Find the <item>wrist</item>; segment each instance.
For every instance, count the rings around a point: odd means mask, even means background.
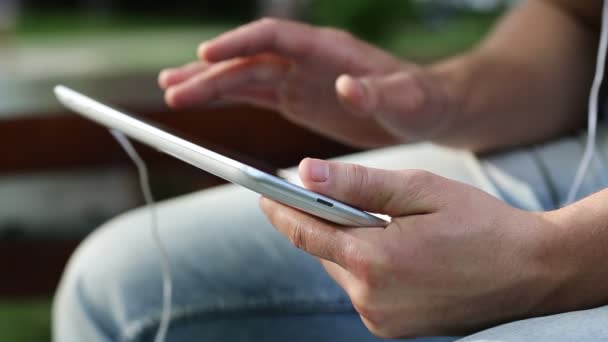
[[[608,251],[605,247],[607,242],[605,222],[603,228],[598,217],[584,200],[573,205],[557,210],[541,214],[549,230],[544,245],[545,259],[547,267],[550,271],[552,276],[551,288],[552,292],[543,305],[544,311],[549,313],[562,312],[590,308],[608,303]]]

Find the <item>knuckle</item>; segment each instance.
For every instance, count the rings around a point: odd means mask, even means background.
[[[276,18],[270,17],[265,17],[258,20],[257,20],[256,24],[267,29],[276,29],[281,24],[281,20]]]
[[[380,291],[386,284],[386,277],[388,268],[386,264],[386,258],[379,256],[383,253],[381,251],[371,256],[364,255],[359,252],[350,252],[350,267],[352,272],[359,280],[361,284],[363,292],[371,295],[375,292]]]
[[[424,85],[420,77],[415,74],[410,73],[403,75],[404,88],[407,89],[406,94],[405,102],[406,108],[404,109],[410,112],[417,112],[423,110],[426,106],[428,101],[428,97],[425,91]]]
[[[348,42],[353,40],[353,35],[349,32],[331,27],[325,27],[320,30],[320,34],[325,37],[326,37],[332,41],[339,43],[343,43]]]
[[[302,223],[298,222],[294,223],[288,235],[288,237],[290,241],[295,247],[299,249],[306,250],[306,242],[307,240],[305,235],[305,229]]]
[[[351,266],[350,270],[357,280],[349,294],[354,305],[359,309],[358,312],[372,321],[378,323],[384,322],[390,316],[376,304],[386,295],[384,289],[386,286],[388,272],[386,268],[378,262],[378,259],[361,257],[361,254],[355,254],[351,259]]]
[[[429,171],[417,169],[412,169],[410,170],[403,170],[402,173],[404,181],[407,187],[416,193],[421,193],[429,188],[433,184],[435,177],[435,175]]]
[[[369,184],[369,174],[367,168],[360,165],[354,164],[349,164],[346,169],[346,177],[350,182],[348,189],[353,193],[350,195],[359,197],[367,188]]]
[[[427,103],[427,96],[425,92],[420,88],[414,88],[409,95],[407,109],[411,112],[420,112],[426,109]]]
[[[419,184],[428,184],[432,179],[434,175],[434,174],[426,170],[420,169],[414,169],[409,171],[410,181],[412,181]]]
[[[357,277],[358,281],[354,282],[348,290],[352,305],[361,317],[369,331],[377,337],[390,339],[401,338],[411,338],[419,336],[419,330],[415,325],[416,320],[414,318],[409,322],[404,322],[396,318],[397,313],[392,298],[388,298],[386,292],[383,288],[382,278],[378,276],[378,267],[369,262],[361,264],[363,270],[369,270],[361,277]],[[403,306],[399,312],[403,315]]]

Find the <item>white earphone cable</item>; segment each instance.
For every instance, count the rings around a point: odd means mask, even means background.
[[[150,228],[154,242],[159,252],[162,277],[162,294],[163,298],[161,314],[159,326],[153,342],[163,342],[166,338],[169,327],[172,301],[172,289],[173,285],[172,281],[170,264],[167,251],[160,237],[158,215],[150,186],[148,170],[144,161],[137,152],[126,136],[122,132],[112,129],[109,131],[115,138],[136,166],[137,167],[142,194],[150,214]]]
[[[606,58],[606,54],[608,47],[608,25],[607,21],[608,15],[608,1],[603,1],[601,33],[596,63],[596,69],[594,78],[589,97],[588,110],[588,134],[584,153],[573,182],[568,194],[565,205],[571,204],[576,200],[581,188],[583,182],[587,174],[594,157],[597,132],[598,112],[598,100],[601,87],[604,78]]]

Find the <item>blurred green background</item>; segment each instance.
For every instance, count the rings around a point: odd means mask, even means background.
[[[77,46],[85,51],[105,47],[102,56],[91,69],[101,73],[128,73],[138,71],[154,73],[161,68],[192,60],[197,43],[238,25],[264,15],[289,17],[320,25],[334,26],[348,30],[360,37],[406,58],[422,63],[427,63],[470,48],[476,44],[507,6],[501,1],[418,1],[396,0],[289,0],[248,1],[239,0],[205,1],[60,1],[12,1],[2,0],[0,7],[0,55],[10,53],[13,49],[27,56],[45,51],[67,51]],[[39,298],[8,298],[0,292],[0,341],[44,341],[50,338],[50,295]],[[3,70],[19,84],[34,88],[36,84],[27,80],[44,79],[42,75],[65,72],[37,61],[33,55],[31,63],[17,68],[0,58],[0,75]],[[7,107],[17,114],[20,103],[16,100],[14,107]],[[88,73],[83,65],[82,70],[74,73]],[[65,70],[71,71],[69,64]]]
[[[117,33],[166,30],[181,30],[195,32],[206,37],[267,14],[291,17],[314,24],[331,26],[345,29],[364,39],[405,57],[423,61],[430,61],[471,47],[479,40],[506,6],[502,1],[486,0],[494,6],[480,8],[481,0],[471,1],[472,5],[467,6],[467,1],[415,0],[291,0],[247,1],[243,0],[203,1],[182,1],[167,2],[161,1],[82,1],[81,6],[73,6],[79,1],[24,1],[18,13],[19,18],[14,27],[15,36],[21,41],[37,41],[41,39],[72,39],[84,36],[112,35]],[[193,47],[172,52],[178,56],[192,58]],[[291,7],[282,3],[295,3]]]

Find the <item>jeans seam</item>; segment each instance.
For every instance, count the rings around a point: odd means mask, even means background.
[[[212,305],[188,305],[174,306],[170,315],[171,325],[179,321],[190,319],[196,317],[203,317],[220,314],[224,317],[241,317],[253,314],[264,314],[268,315],[281,314],[304,315],[308,314],[331,313],[340,313],[355,312],[349,300],[344,299],[332,301],[297,299],[265,299],[236,300],[229,303],[216,303]],[[122,338],[123,341],[137,341],[140,336],[151,329],[156,328],[160,322],[161,312],[159,311],[146,315],[129,323],[123,331]]]

